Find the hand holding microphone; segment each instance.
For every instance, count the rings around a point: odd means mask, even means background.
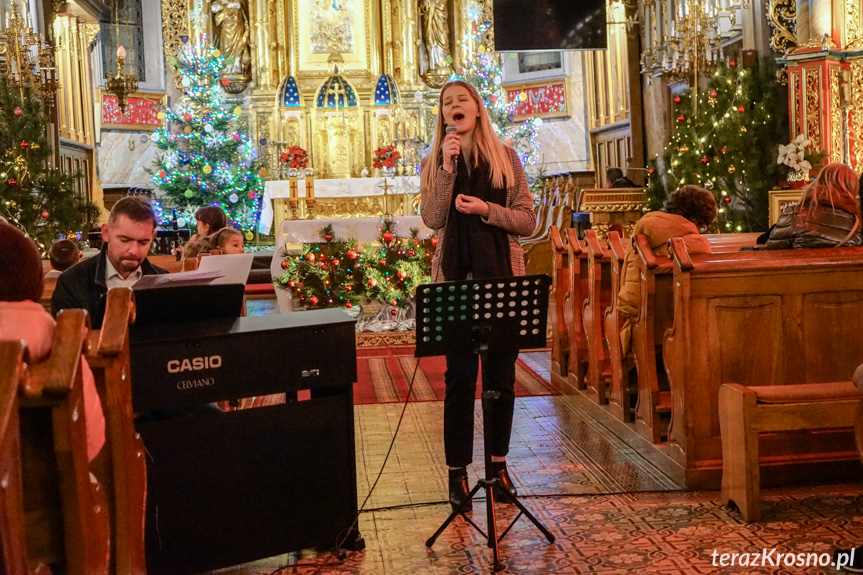
[[[447,125],[445,129],[446,136],[442,144],[443,162],[443,166],[446,171],[453,173],[457,170],[457,163],[460,152],[460,138],[457,134],[457,128],[453,125]]]

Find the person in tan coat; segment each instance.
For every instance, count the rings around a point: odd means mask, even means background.
[[[717,206],[713,194],[706,189],[693,185],[685,185],[670,195],[666,200],[661,210],[647,213],[636,223],[633,233],[633,239],[640,234],[646,236],[649,244],[656,254],[667,255],[667,243],[670,238],[681,237],[690,253],[711,253],[711,248],[707,239],[701,235],[710,225],[717,215]],[[626,252],[621,272],[622,282],[617,301],[619,312],[626,319],[619,335],[624,354],[630,349],[633,319],[638,316],[641,297],[638,268],[636,262],[637,254],[630,245]]]
[[[437,231],[439,242],[432,261],[432,282],[437,282],[525,275],[523,253],[518,237],[532,234],[536,223],[536,216],[522,165],[515,151],[503,144],[493,130],[491,121],[475,88],[466,82],[456,80],[447,83],[441,90],[435,135],[430,152],[423,162],[421,181],[421,216],[427,226]],[[469,349],[447,354],[446,387],[444,405],[444,439],[446,460],[449,467],[449,500],[455,509],[468,495],[466,466],[472,462],[474,403],[479,357]],[[491,352],[482,366],[483,389],[500,391],[500,398],[494,402],[488,423],[491,464],[490,474],[501,480],[504,489],[514,496],[516,492],[506,468],[513,414],[516,352]]]

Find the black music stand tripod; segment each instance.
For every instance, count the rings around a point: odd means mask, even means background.
[[[469,349],[480,355],[482,367],[486,366],[489,351],[500,351],[544,347],[546,343],[546,325],[550,279],[547,275],[538,275],[420,285],[416,293],[417,327],[416,357],[445,355],[447,351]],[[426,543],[426,547],[432,547],[439,536],[459,514],[487,539],[488,547],[493,549],[493,568],[495,572],[502,570],[498,545],[522,514],[539,529],[551,544],[556,539],[537,518],[527,510],[521,502],[504,489],[499,478],[491,476],[488,424],[492,405],[499,397],[499,391],[484,391],[482,395],[485,477],[472,488],[467,497],[448,517]],[[485,490],[487,506],[487,534],[462,512],[481,488]],[[520,512],[498,538],[495,505],[495,486],[504,500],[515,505]]]

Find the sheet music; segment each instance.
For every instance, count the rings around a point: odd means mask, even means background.
[[[142,277],[134,286],[134,290],[167,287],[174,287],[182,285],[205,285],[213,283],[223,275],[220,270],[203,271],[199,270],[167,274],[147,275]]]
[[[202,258],[199,264],[198,272],[218,272],[222,275],[210,283],[215,284],[246,284],[253,261],[254,253],[245,253],[243,254],[237,254],[210,256]]]

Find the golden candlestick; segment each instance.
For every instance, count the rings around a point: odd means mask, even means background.
[[[0,74],[8,78],[13,84],[17,85],[22,103],[24,99],[24,85],[28,86],[43,103],[49,114],[56,102],[56,92],[59,86],[56,73],[53,48],[38,34],[34,33],[32,29],[19,15],[16,0],[11,0],[5,28],[0,33]]]
[[[383,179],[383,183],[378,185],[378,187],[382,188],[384,192],[384,210],[383,217],[388,218],[393,216],[389,213],[388,204],[388,190],[394,187],[388,183],[386,175]]]

